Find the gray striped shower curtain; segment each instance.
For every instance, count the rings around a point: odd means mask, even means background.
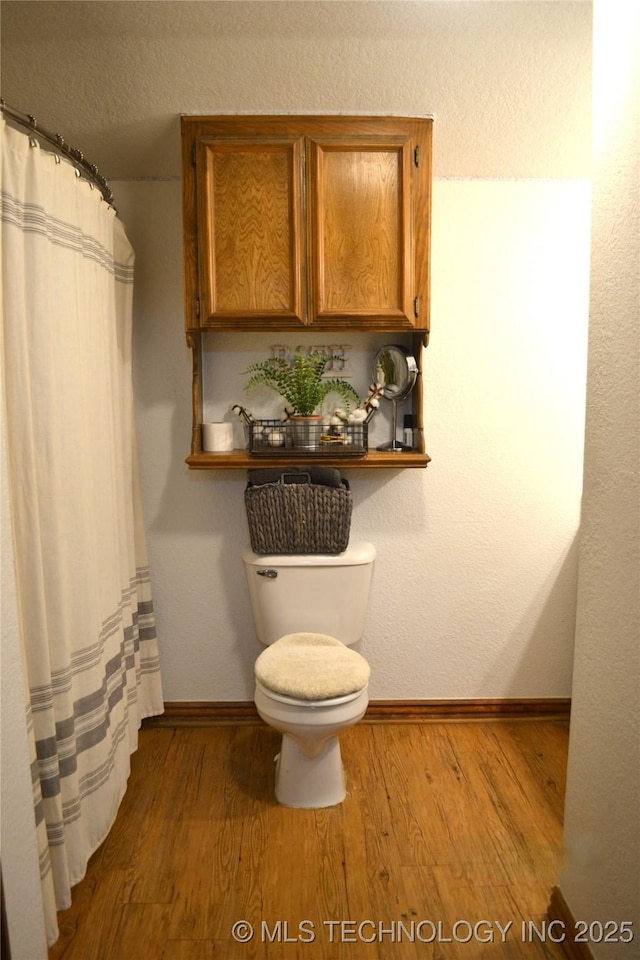
[[[71,887],[84,876],[88,860],[111,828],[124,792],[142,718],[163,712],[157,642],[137,476],[131,363],[132,327],[133,252],[117,215],[66,161],[59,162],[27,136],[3,123],[2,222],[4,411],[7,431],[7,458],[18,614],[27,689],[25,696],[30,745],[35,819],[49,944],[58,937],[56,911],[71,905]]]

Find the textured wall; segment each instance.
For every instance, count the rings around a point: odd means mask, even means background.
[[[372,695],[384,697],[567,696],[570,690],[576,570],[575,542],[580,502],[588,276],[588,187],[583,181],[438,181],[434,186],[433,335],[424,359],[426,443],[434,461],[426,471],[350,472],[355,505],[351,537],[371,539],[380,550],[365,642],[362,647],[373,668]],[[180,323],[180,192],[175,184],[118,183],[116,193],[138,255],[137,317],[137,378],[144,495],[168,699],[247,699],[252,694],[252,666],[256,652],[239,549],[248,539],[242,497],[245,474],[187,472],[184,465],[190,426],[190,366]],[[240,376],[234,400],[244,400]]]
[[[178,113],[383,113],[420,116],[433,113],[437,119],[435,167],[436,176],[497,176],[588,177],[590,148],[590,3],[570,2],[385,2],[314,0],[203,2],[82,2],[31,3],[2,0],[2,96],[54,126],[99,163],[107,177],[180,176]]]
[[[136,380],[142,480],[167,700],[250,698],[253,663],[257,653],[239,552],[248,539],[242,499],[244,475],[189,472],[184,464],[190,429],[190,365],[182,328],[181,208],[178,153],[180,112],[368,112],[434,115],[433,336],[425,358],[425,426],[432,463],[426,471],[350,471],[355,501],[352,537],[370,538],[380,550],[363,651],[373,665],[372,695],[379,698],[565,696],[570,694],[582,453],[588,266],[588,194],[590,74],[590,4],[581,3],[54,3],[45,5],[5,1],[3,5],[3,96],[76,142],[112,179],[117,201],[136,250]]]
[[[635,921],[635,940],[631,943],[597,943],[591,947],[598,960],[637,958],[640,929],[640,865],[638,733],[640,729],[640,322],[640,194],[640,7],[625,2],[598,0],[594,13],[594,161],[592,263],[583,526],[581,539],[575,671],[565,824],[567,862],[560,884],[575,917],[589,921]]]

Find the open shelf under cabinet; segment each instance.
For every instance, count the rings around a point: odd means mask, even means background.
[[[220,453],[198,452],[186,457],[186,462],[191,469],[242,469],[246,470],[299,465],[305,462],[300,456],[288,457],[281,455],[270,457],[253,457],[244,450],[239,449],[230,452]],[[425,468],[431,459],[428,455],[418,451],[395,453],[387,451],[370,450],[361,457],[325,456],[319,458],[313,457],[313,462],[341,469],[402,468]]]

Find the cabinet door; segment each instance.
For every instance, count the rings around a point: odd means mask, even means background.
[[[200,325],[213,327],[263,328],[273,322],[304,323],[306,314],[303,280],[303,222],[301,206],[301,142],[300,138],[248,139],[202,138],[197,143],[198,250],[200,287]]]
[[[409,136],[383,136],[362,138],[309,138],[308,193],[310,269],[310,315],[317,326],[334,326],[344,320],[345,325],[396,329],[416,327],[412,193],[412,180],[415,146]]]

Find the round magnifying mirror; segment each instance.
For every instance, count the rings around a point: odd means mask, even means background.
[[[373,378],[382,388],[382,396],[392,402],[393,406],[391,439],[388,443],[381,445],[376,449],[394,452],[411,451],[412,447],[397,440],[397,404],[408,397],[416,382],[418,371],[416,360],[404,347],[397,345],[388,345],[379,349],[375,355],[373,367]]]

